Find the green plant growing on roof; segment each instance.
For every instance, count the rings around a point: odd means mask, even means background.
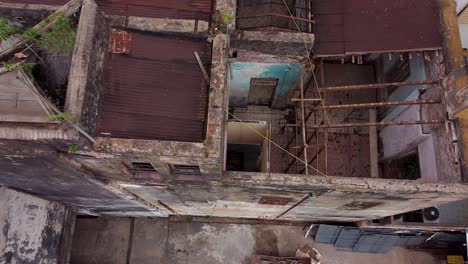
[[[52,52],[56,52],[72,54],[73,53],[76,39],[76,32],[73,26],[73,21],[69,18],[64,16],[63,14],[58,13],[50,16],[40,24],[36,27],[30,28],[21,34],[21,38],[22,38],[26,41],[31,42],[37,45],[43,49]],[[46,24],[54,19],[56,19],[55,24],[46,32],[41,32],[44,28]]]
[[[74,117],[70,114],[66,112],[62,114],[55,114],[48,116],[48,121],[56,121],[61,122],[65,121],[65,118],[68,118],[66,119],[72,122],[76,122],[75,121]]]
[[[16,64],[12,64],[2,61],[1,63],[0,61],[0,65],[4,67],[7,71],[14,71],[21,68],[27,69],[31,69],[35,64],[30,62],[25,62]]]
[[[2,17],[0,17],[0,40],[4,41],[5,40],[9,38],[11,36],[18,33],[19,31],[18,27],[12,24],[6,19]]]
[[[228,24],[233,21],[235,17],[234,16],[232,13],[225,11],[221,11],[220,14],[223,20],[226,24]]]
[[[71,19],[62,15],[57,17],[57,21],[55,25],[47,32],[43,33],[40,38],[37,39],[36,44],[42,48],[49,51],[56,52],[64,52],[69,54],[73,54],[76,38],[76,33],[73,27]]]
[[[71,144],[69,147],[69,153],[76,154],[78,150],[78,145],[76,144]]]

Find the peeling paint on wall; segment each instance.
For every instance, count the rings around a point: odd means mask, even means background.
[[[66,215],[66,207],[56,202],[51,202],[25,194],[0,186],[0,263],[44,264],[50,264],[57,263],[59,256],[61,238]]]
[[[241,63],[237,62],[235,63],[231,63],[230,67],[231,73],[230,80],[230,106],[239,107],[247,106],[250,87],[251,78],[273,78],[278,79],[278,84],[272,103],[272,108],[281,108],[285,106],[286,102],[286,98],[289,91],[295,88],[299,80],[300,73],[304,66],[300,64],[281,64],[259,63]]]

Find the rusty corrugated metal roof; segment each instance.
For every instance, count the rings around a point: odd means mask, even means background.
[[[145,17],[181,19],[196,19],[208,21],[210,20],[213,0],[131,0],[96,0],[102,11],[110,15],[134,16]],[[4,0],[4,2],[14,3],[29,4],[64,5],[69,1],[67,0]]]
[[[69,0],[4,0],[0,2],[4,2],[9,3],[28,4],[36,4],[53,5],[62,5],[66,4]]]
[[[353,54],[379,52],[391,52],[417,50],[437,49],[442,47],[442,36],[441,32],[439,8],[436,0],[415,1],[411,0],[333,0],[327,1],[313,0],[312,4],[314,16],[316,23],[314,30],[316,37],[315,54],[319,56]]]
[[[207,86],[193,53],[195,50],[199,53],[205,65],[209,65],[211,61],[211,45],[203,40],[188,38],[167,37],[137,33],[134,33],[130,55],[116,54],[109,54],[105,72],[105,88],[101,97],[99,110],[98,133],[110,133],[111,137],[124,138],[200,142],[204,139],[207,102]]]
[[[156,1],[152,0],[135,0],[131,1],[127,0],[97,0],[98,4],[105,13],[113,15],[135,16],[146,17],[164,18],[185,19],[197,19],[209,21],[210,19],[212,7],[212,0],[160,0]]]

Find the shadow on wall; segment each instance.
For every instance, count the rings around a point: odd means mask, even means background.
[[[297,249],[307,245],[317,248],[324,258],[324,263],[331,264],[342,264],[345,259],[347,264],[385,263],[418,263],[433,264],[440,263],[428,254],[421,252],[411,252],[400,248],[396,248],[385,254],[371,254],[336,251],[332,245],[315,244],[313,240],[303,238],[307,228],[303,226],[244,225],[238,224],[218,224],[194,222],[170,222],[166,219],[145,219],[141,218],[131,219],[126,218],[112,219],[91,219],[77,218],[71,261],[72,264],[108,263],[119,264],[175,263],[182,264],[251,264],[252,255],[260,254],[282,256],[294,256]]]

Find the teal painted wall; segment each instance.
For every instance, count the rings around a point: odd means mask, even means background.
[[[230,78],[229,82],[230,100],[230,106],[237,107],[246,106],[248,102],[248,98],[251,78],[275,78],[279,79],[272,105],[272,108],[281,108],[286,105],[287,95],[289,91],[295,88],[299,80],[300,73],[303,68],[303,64],[281,64],[259,63],[237,63],[230,63]]]

